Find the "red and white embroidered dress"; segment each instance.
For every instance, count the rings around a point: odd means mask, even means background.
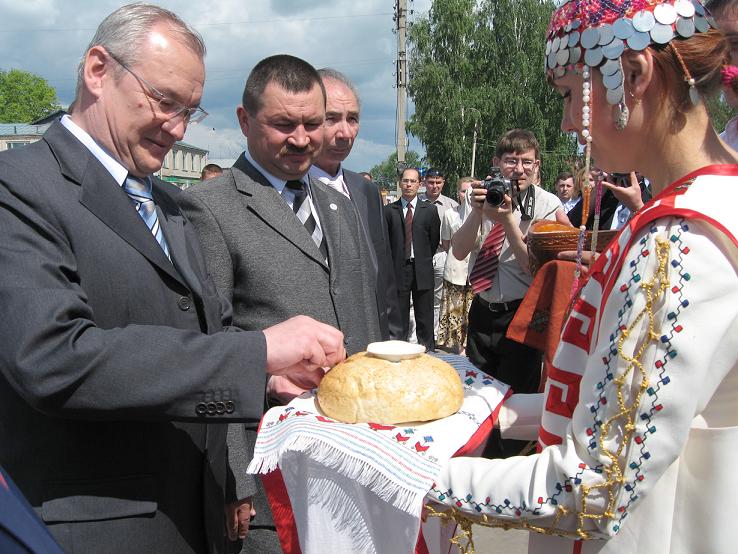
[[[542,451],[532,456],[493,460],[462,458],[450,460],[428,497],[466,512],[537,531],[531,533],[530,552],[671,553],[734,552],[738,544],[738,524],[734,521],[738,500],[738,263],[738,166],[709,166],[668,187],[632,220],[607,252],[599,258],[562,331],[561,342],[554,359],[555,370],[548,376],[539,440]]]

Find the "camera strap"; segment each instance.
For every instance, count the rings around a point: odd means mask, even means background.
[[[526,190],[524,198],[519,202],[521,213],[521,220],[526,221],[532,221],[535,210],[535,194],[533,188],[537,185],[530,184]]]

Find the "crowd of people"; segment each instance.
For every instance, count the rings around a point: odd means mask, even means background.
[[[738,442],[737,287],[738,231],[731,212],[738,174],[738,155],[730,146],[736,123],[731,119],[721,141],[711,125],[704,101],[724,84],[735,99],[738,57],[698,0],[583,2],[560,2],[548,28],[546,76],[564,100],[562,131],[576,134],[584,151],[584,167],[557,175],[550,193],[542,188],[540,143],[530,130],[512,128],[498,139],[492,163],[507,189],[491,195],[487,180],[460,178],[456,200],[444,195],[444,171],[407,168],[399,176],[401,198],[387,205],[370,177],[343,167],[360,131],[360,92],[344,74],[283,53],[265,58],[250,71],[235,115],[248,145],[231,168],[205,167],[201,182],[183,191],[152,176],[190,123],[202,120],[205,45],[196,31],[169,10],[143,3],[120,7],[103,20],[80,61],[75,102],[37,143],[0,154],[0,302],[6,313],[0,321],[0,549],[4,552],[282,552],[262,482],[246,472],[263,412],[316,387],[326,370],[374,341],[412,337],[427,348],[465,355],[475,366],[513,387],[481,458],[452,458],[428,495],[433,502],[453,508],[453,517],[531,530],[531,552],[728,552],[737,539],[729,510],[714,509],[738,490],[729,459]],[[590,277],[573,296],[550,373],[542,379],[542,351],[507,337],[508,331],[533,283],[526,235],[537,220],[618,232],[598,258],[575,255]],[[714,0],[713,12],[728,34],[738,25],[734,2]],[[539,452],[521,456],[532,440]]]

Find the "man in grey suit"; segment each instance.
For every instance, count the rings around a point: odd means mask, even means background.
[[[175,141],[182,138],[188,123],[205,115],[199,106],[204,79],[203,40],[172,12],[142,3],[119,8],[102,22],[80,64],[77,93],[70,115],[53,124],[40,142],[0,154],[0,301],[4,311],[0,323],[0,461],[66,553],[171,552],[184,553],[225,552],[226,425],[214,424],[258,419],[262,414],[265,388],[279,389],[288,382],[282,375],[267,381],[267,374],[288,374],[303,388],[320,379],[320,367],[333,364],[344,356],[341,332],[308,318],[297,318],[264,331],[241,332],[229,326],[230,306],[220,298],[207,272],[194,230],[176,207],[176,189],[151,177]]]
[[[300,59],[285,54],[265,58],[255,66],[247,80],[243,96],[243,105],[237,108],[237,117],[248,144],[247,149],[230,170],[206,184],[191,186],[183,196],[181,206],[199,232],[209,270],[218,288],[234,305],[233,323],[245,330],[262,329],[298,314],[305,314],[343,331],[347,353],[363,351],[369,342],[381,339],[376,297],[377,272],[371,262],[371,250],[356,210],[348,198],[320,182],[308,178],[307,172],[323,143],[326,92],[314,67]],[[256,515],[243,547],[249,552],[280,551],[270,530],[269,512],[260,485],[257,480]],[[252,481],[245,478],[246,462],[253,453],[247,450],[242,457],[242,470],[236,473],[238,497],[251,504],[246,496],[254,492]],[[247,429],[247,440],[252,443],[256,432],[254,427]],[[242,510],[244,520],[249,510]]]
[[[310,169],[309,175],[335,189],[352,200],[359,214],[363,229],[372,245],[372,264],[377,272],[377,302],[383,339],[401,337],[401,320],[398,303],[397,290],[392,269],[392,262],[386,226],[384,222],[382,197],[376,184],[359,174],[344,168],[342,163],[350,154],[360,126],[360,103],[358,93],[353,83],[343,74],[333,69],[325,68],[318,70],[326,92],[326,113],[323,148]]]

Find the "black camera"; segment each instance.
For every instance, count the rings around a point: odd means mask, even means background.
[[[518,196],[520,191],[518,181],[507,179],[503,176],[499,167],[490,167],[489,177],[483,181],[481,187],[487,189],[486,198],[486,202],[494,206],[502,206],[504,203],[504,196],[507,195],[513,200]]]

